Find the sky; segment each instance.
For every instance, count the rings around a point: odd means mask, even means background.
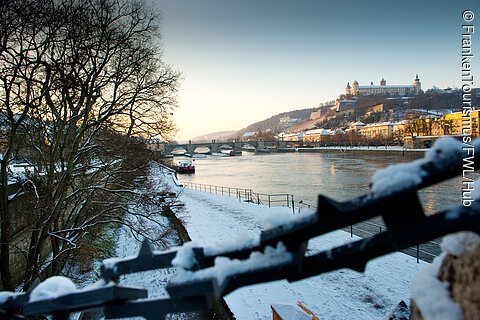
[[[441,87],[461,87],[461,55],[462,25],[471,24],[478,28],[472,39],[474,54],[478,52],[478,59],[473,58],[472,69],[475,78],[480,68],[480,36],[480,0],[448,1],[427,0],[376,1],[341,1],[231,0],[156,0],[162,16],[161,27],[164,60],[183,75],[178,96],[178,107],[174,112],[174,119],[179,130],[175,140],[185,141],[200,135],[227,130],[238,130],[282,112],[317,107],[320,103],[333,100],[343,93],[347,83],[356,80],[362,85],[377,84],[382,77],[387,80],[387,85],[411,84],[417,73],[425,90],[434,86]],[[476,16],[472,22],[466,23],[462,17],[463,10],[471,10]]]

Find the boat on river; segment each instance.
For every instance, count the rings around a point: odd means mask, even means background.
[[[178,173],[195,173],[195,167],[192,161],[190,160],[180,160],[178,164]]]

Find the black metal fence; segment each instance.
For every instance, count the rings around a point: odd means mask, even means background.
[[[280,206],[284,206],[292,208],[294,214],[299,214],[306,211],[316,210],[316,206],[300,201],[295,201],[293,194],[263,194],[254,192],[252,189],[247,189],[214,185],[186,182],[182,182],[182,185],[193,190],[205,192],[223,196],[235,197],[240,201],[250,202],[259,205],[264,205],[269,207]],[[418,264],[420,260],[428,262],[432,262],[434,258],[441,253],[439,238],[423,244],[419,244],[401,251],[416,258]],[[349,231],[351,236],[356,235],[361,237],[365,237],[380,233],[387,229],[384,223],[376,219],[378,221],[365,221],[345,229]]]
[[[402,252],[416,258],[417,264],[421,260],[427,262],[432,262],[434,258],[440,255],[441,251],[440,245],[441,239],[435,239],[421,244],[417,244],[411,247],[400,250]],[[371,221],[366,221],[356,224],[344,229],[344,230],[349,231],[351,236],[355,235],[362,237],[367,237],[376,234],[380,234],[383,232],[388,230],[385,224],[379,222]]]
[[[440,245],[441,239],[436,239],[401,250],[404,253],[416,258],[417,264],[421,260],[427,262],[432,262],[434,258],[440,255],[441,251]],[[351,225],[347,228],[343,228],[344,230],[349,232],[351,236],[355,235],[361,237],[366,237],[381,233],[388,229],[380,219],[376,218],[376,219],[364,221],[354,225]],[[302,207],[308,210],[316,209],[316,207],[308,204],[297,205],[296,213],[301,213]]]
[[[295,208],[294,196],[291,194],[282,193],[276,194],[267,194],[257,193],[250,189],[220,186],[187,182],[181,182],[184,187],[199,191],[207,192],[218,195],[232,197],[236,197],[240,201],[250,202],[259,205],[264,205],[269,207],[280,206]]]
[[[22,319],[50,314],[55,319],[68,319],[68,313],[102,307],[106,319],[141,316],[147,319],[163,319],[167,314],[208,309],[215,300],[241,287],[283,279],[296,281],[342,268],[363,272],[370,260],[397,251],[412,247],[456,231],[470,231],[480,234],[480,200],[464,206],[460,205],[426,216],[417,194],[418,190],[462,174],[463,164],[466,152],[439,149],[435,157],[401,167],[417,173],[419,178],[377,193],[372,192],[345,202],[338,202],[320,194],[315,215],[294,215],[295,219],[271,229],[262,231],[258,243],[239,243],[237,247],[217,248],[213,251],[200,247],[183,246],[179,250],[162,252],[153,251],[149,243],[145,241],[137,256],[107,261],[101,267],[102,284],[90,288],[35,301],[30,300],[30,292],[12,294],[2,293],[0,305],[0,319]],[[379,228],[376,234],[327,250],[306,255],[309,239],[340,229],[355,228],[356,224],[380,217],[385,223],[385,228],[372,224],[373,228]],[[173,267],[184,270],[170,280],[166,287],[169,297],[148,299],[146,289],[125,287],[118,283],[121,275],[162,268]],[[220,256],[224,262],[235,260],[233,271],[225,273],[224,264],[219,271],[214,261]],[[474,163],[477,170],[480,162],[480,148],[476,148]],[[252,252],[256,252],[255,259],[266,263],[252,263],[250,258]],[[271,250],[276,250],[275,258],[270,254]]]

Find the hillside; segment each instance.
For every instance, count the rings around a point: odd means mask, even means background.
[[[260,131],[264,132],[270,130],[278,133],[298,123],[302,123],[306,121],[310,118],[311,113],[318,110],[320,108],[310,108],[306,109],[303,109],[286,112],[275,115],[265,120],[257,122],[246,127],[234,133],[230,138],[236,139],[243,136],[247,132],[256,132]]]
[[[303,131],[320,127],[329,129],[346,128],[352,122],[359,120],[368,123],[386,121],[399,121],[403,119],[406,114],[420,110],[426,110],[427,112],[439,111],[439,114],[443,114],[442,110],[447,110],[448,112],[461,110],[462,100],[461,92],[457,90],[451,93],[445,93],[429,92],[408,98],[384,96],[362,96],[358,97],[355,109],[355,113],[343,113],[339,114],[334,111],[333,101],[316,108],[303,109],[286,112],[275,115],[266,120],[260,121],[240,130],[229,136],[230,139],[241,139],[246,132],[261,132],[272,131],[277,134],[283,131],[290,132]],[[379,104],[383,104],[388,105],[388,109],[394,109],[390,112],[386,111],[381,113],[368,114],[370,108]],[[480,104],[480,98],[477,92],[472,95],[472,105],[477,106]],[[314,119],[310,119],[311,112],[319,112]]]
[[[192,139],[192,142],[208,142],[212,140],[216,140],[220,141],[223,140],[227,140],[228,138],[236,133],[237,132],[232,130],[230,131],[223,131],[211,133],[199,136],[196,137]]]

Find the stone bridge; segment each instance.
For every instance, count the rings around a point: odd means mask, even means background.
[[[242,148],[246,145],[254,146],[255,150],[262,149],[268,147],[280,148],[284,148],[287,146],[285,141],[259,141],[237,142],[221,142],[213,141],[211,142],[200,142],[177,144],[163,144],[163,148],[158,146],[157,150],[163,149],[163,154],[171,154],[175,150],[184,150],[190,154],[194,154],[197,149],[202,148],[207,148],[210,150],[209,153],[216,152],[220,152],[220,150],[227,147],[231,148],[236,152],[242,151]]]

